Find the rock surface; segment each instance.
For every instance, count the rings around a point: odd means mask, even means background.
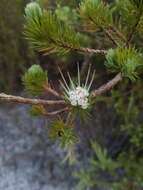
[[[64,152],[55,144],[48,140],[48,135],[46,129],[47,124],[48,126],[48,121],[41,119],[37,119],[33,118],[29,115],[27,111],[29,108],[26,106],[16,106],[6,107],[1,106],[0,109],[0,190],[69,190],[73,189],[71,173],[70,168],[65,164],[61,164],[64,157]]]

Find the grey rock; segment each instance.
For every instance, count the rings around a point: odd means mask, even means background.
[[[54,143],[49,140],[46,128],[49,123],[50,122],[42,118],[43,119],[36,119],[31,117],[27,112],[29,108],[28,106],[13,106],[5,107],[1,106],[0,109],[0,190],[70,190],[74,187],[71,187],[72,178],[70,169],[64,164],[62,164],[62,159],[63,161],[65,155],[63,151],[58,147],[58,144]]]

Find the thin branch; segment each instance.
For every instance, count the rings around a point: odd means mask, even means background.
[[[113,26],[110,26],[110,29],[114,32],[115,32],[118,37],[125,42],[126,42],[126,38],[123,34],[123,33],[118,30],[118,29]]]
[[[34,99],[26,98],[19,96],[8,95],[3,93],[0,93],[0,100],[2,101],[9,102],[13,102],[22,104],[39,105],[66,105],[66,102],[63,100],[50,100],[38,99]],[[92,91],[91,94],[92,97],[95,97],[100,95],[106,92],[107,91],[111,90],[116,84],[122,80],[122,76],[121,73],[119,73],[111,80],[105,84],[101,86],[97,89]],[[43,115],[49,116],[53,116],[59,114],[68,110],[67,106],[66,108],[63,108],[63,109],[48,113],[46,112],[43,113]]]
[[[104,30],[106,35],[107,35],[109,39],[113,42],[114,45],[118,46],[118,44],[114,38],[113,37],[110,31],[108,30]]]
[[[2,93],[0,93],[0,101],[12,102],[24,104],[39,105],[64,105],[65,103],[65,101],[63,100],[50,100],[38,99],[34,99],[26,98],[18,96],[9,95]]]
[[[136,22],[132,28],[132,29],[128,37],[127,41],[126,46],[128,46],[132,39],[135,33],[140,21],[142,13],[142,12],[143,11],[139,12],[139,14],[137,18]]]
[[[103,54],[103,55],[107,53],[107,50],[102,50],[89,48],[80,48],[76,50],[78,51],[86,53],[92,53],[99,54]]]
[[[55,116],[61,113],[68,111],[70,109],[67,107],[64,108],[56,111],[50,112],[43,112],[42,115],[47,116]]]
[[[57,91],[52,88],[50,88],[52,87],[48,85],[44,85],[44,89],[48,92],[52,94],[56,97],[61,98],[61,96]]]
[[[109,30],[105,29],[101,26],[100,28],[102,29],[111,41],[112,41],[114,45],[118,46],[118,44],[114,38],[113,37]],[[89,19],[96,25],[95,21],[93,20],[91,16],[89,16]],[[106,51],[106,53],[107,53],[107,52]]]
[[[68,45],[70,44],[62,44],[61,47],[66,49],[70,49],[70,50],[79,52],[84,53],[92,53],[99,54],[103,54],[103,55],[107,53],[107,50],[102,50],[104,49],[99,50],[101,49],[86,48],[82,47],[74,48],[75,47]],[[45,50],[40,50],[40,52],[45,52],[43,54],[44,56],[49,55],[49,49],[43,49]]]
[[[120,72],[119,74],[118,74],[111,80],[105,84],[101,86],[97,89],[92,91],[91,96],[94,97],[98,96],[112,89],[116,84],[122,80],[122,76]]]

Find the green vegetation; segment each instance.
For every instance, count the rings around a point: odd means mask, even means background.
[[[34,95],[39,95],[43,92],[44,86],[45,85],[48,83],[47,73],[45,70],[45,73],[39,65],[32,65],[30,69],[28,71],[23,77],[23,82],[27,91],[31,94]]]
[[[142,148],[143,144],[143,121],[142,117],[143,99],[142,71],[143,65],[143,50],[142,45],[143,23],[143,0],[118,0],[107,2],[100,0],[86,0],[66,2],[62,1],[53,2],[51,1],[40,0],[28,3],[25,9],[24,35],[33,49],[38,52],[51,58],[57,63],[57,58],[60,63],[54,65],[49,63],[48,66],[53,66],[59,80],[58,87],[53,89],[50,83],[50,72],[45,71],[40,66],[36,65],[31,66],[22,78],[26,91],[30,94],[42,99],[45,92],[55,96],[52,101],[32,106],[31,113],[35,116],[54,116],[55,118],[49,128],[49,137],[53,140],[58,140],[61,147],[65,148],[67,152],[67,158],[71,161],[77,162],[75,155],[75,147],[80,142],[80,137],[83,131],[87,130],[87,133],[90,129],[89,125],[93,122],[91,138],[85,133],[83,139],[89,146],[91,154],[88,159],[87,164],[83,165],[82,169],[74,175],[80,180],[76,188],[79,190],[102,188],[109,190],[139,190],[143,189],[143,152]],[[20,50],[14,47],[13,42],[11,48],[7,48],[8,44],[4,42],[6,51],[12,50],[7,58],[11,61],[10,68],[10,73],[19,61],[19,56],[12,56]],[[97,127],[94,122],[94,114],[100,115],[100,123],[106,122],[106,128],[97,130]],[[108,117],[108,111],[112,115],[104,121],[105,117]],[[78,129],[77,123],[82,125],[82,128]],[[106,80],[110,81],[102,85],[100,85]],[[79,60],[78,66],[73,65]],[[20,35],[14,37],[18,40]],[[75,74],[75,68],[77,68],[77,74]],[[46,102],[50,96],[46,96]],[[102,107],[104,107],[104,113],[102,113]],[[88,66],[91,61],[92,67]],[[94,69],[96,69],[96,74],[94,75]],[[68,62],[73,64],[64,64]],[[22,66],[26,64],[22,62]],[[68,69],[71,71],[69,75]],[[3,34],[7,33],[4,30]],[[105,134],[108,130],[108,135]]]

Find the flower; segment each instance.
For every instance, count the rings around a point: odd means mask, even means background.
[[[73,90],[71,90],[68,92],[69,98],[68,98],[71,103],[71,105],[76,106],[80,106],[84,109],[86,109],[88,106],[88,98],[89,94],[88,90],[80,86],[78,86]]]
[[[79,107],[83,109],[87,109],[90,105],[89,97],[90,95],[89,91],[93,81],[95,73],[95,71],[93,72],[91,80],[89,84],[90,85],[87,85],[89,78],[91,67],[89,67],[87,75],[85,84],[84,85],[82,84],[81,86],[80,82],[81,84],[80,79],[79,64],[78,67],[78,82],[77,84],[73,82],[69,73],[67,73],[70,81],[70,86],[68,86],[68,85],[65,78],[64,78],[63,74],[59,68],[59,70],[61,74],[63,81],[63,82],[60,81],[61,84],[64,89],[65,93],[64,92],[65,96],[65,97],[69,102],[72,106]]]

